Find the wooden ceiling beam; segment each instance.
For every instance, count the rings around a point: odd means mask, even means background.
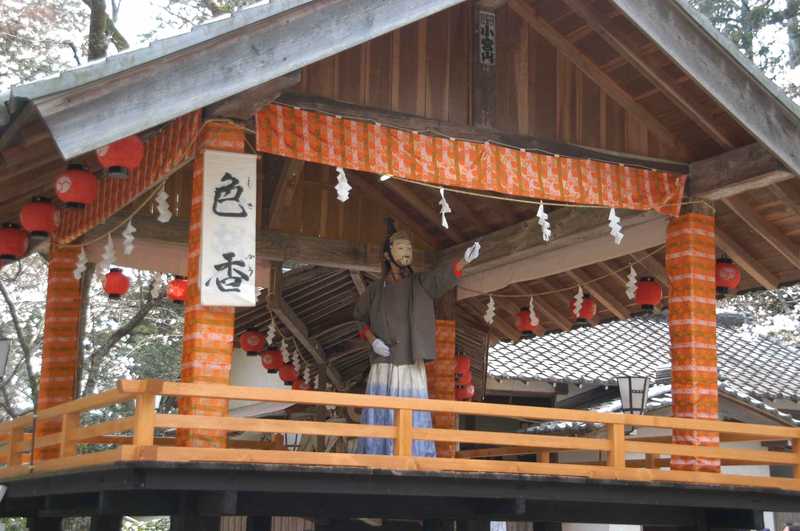
[[[287,105],[297,106],[306,109],[380,124],[391,127],[483,143],[487,141],[534,150],[539,150],[567,157],[586,158],[620,164],[643,166],[652,169],[684,174],[688,172],[688,164],[649,157],[594,148],[500,131],[491,128],[458,124],[409,114],[342,102],[321,97],[288,92],[281,95],[277,101]]]
[[[654,133],[670,145],[685,148],[684,144],[680,141],[677,135],[671,131],[655,116],[639,103],[598,65],[591,60],[566,37],[552,26],[543,18],[537,15],[533,7],[526,0],[510,0],[509,7],[533,29],[553,45],[579,69],[592,79],[617,103],[626,109],[639,119]]]
[[[583,271],[579,269],[575,269],[565,273],[576,283],[582,284],[587,292],[591,293],[592,297],[601,304],[620,320],[626,319],[630,317],[630,313],[626,306],[621,302],[597,281],[591,282],[591,278]]]
[[[674,80],[667,79],[639,55],[637,46],[607,28],[602,21],[602,14],[593,9],[586,0],[562,0],[567,6],[584,19],[604,41],[639,71],[646,79],[659,88],[664,95],[721,146],[729,149],[734,147],[734,141],[718,126],[707,117],[705,110],[699,105],[689,102],[685,96],[681,94],[681,89]]]
[[[784,181],[769,185],[769,190],[782,204],[787,211],[794,215],[800,216],[800,189],[797,188],[796,181]]]
[[[269,221],[268,225],[271,230],[279,227],[286,222],[292,214],[291,210],[295,193],[299,185],[303,172],[305,162],[297,159],[287,158],[284,161],[273,196],[270,202],[269,213]]]
[[[753,255],[741,246],[739,242],[726,232],[717,227],[715,228],[716,246],[724,253],[733,260],[745,271],[763,287],[767,289],[776,289],[780,283],[778,278],[759,263]]]
[[[258,261],[282,261],[369,272],[380,272],[382,261],[382,247],[374,244],[364,244],[341,240],[325,239],[297,234],[292,234],[266,230],[257,232],[256,241]],[[167,224],[162,224],[150,216],[137,214],[132,221],[137,230],[136,239],[155,241],[170,245],[179,251],[185,253],[189,227],[188,219],[174,218]],[[432,253],[419,249],[415,249],[415,263],[420,270],[430,269],[434,263]],[[119,223],[126,216],[122,213],[118,213],[101,226],[97,227],[86,236],[87,241]],[[137,256],[135,252],[130,258],[134,261]]]
[[[722,199],[751,190],[775,184],[796,177],[765,147],[760,142],[735,149],[714,157],[691,163],[687,183],[687,195],[714,200]]]
[[[795,267],[800,269],[800,253],[798,252],[799,246],[793,242],[777,228],[762,218],[744,197],[740,196],[734,196],[723,199],[724,204],[734,212],[739,218],[783,256]]]
[[[549,276],[640,251],[662,244],[665,240],[667,219],[657,213],[640,213],[624,217],[622,223],[625,236],[621,245],[615,245],[608,235],[607,212],[600,209],[578,209],[564,208],[553,211],[550,217],[553,240],[543,243],[538,219],[533,218],[497,231],[477,239],[481,244],[481,256],[466,269],[458,293],[459,299],[468,298],[475,292],[486,293],[496,291],[510,284]],[[437,262],[450,261],[462,256],[470,242],[448,248],[440,253]]]

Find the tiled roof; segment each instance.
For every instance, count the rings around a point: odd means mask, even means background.
[[[668,327],[665,314],[637,317],[520,341],[516,344],[499,342],[489,352],[489,375],[497,378],[557,382],[616,385],[616,377],[622,375],[654,375],[655,369],[670,364]],[[784,399],[800,402],[800,352],[765,338],[746,337],[731,326],[731,316],[719,315],[717,332],[718,362],[721,387],[726,385],[751,399],[765,400]]]

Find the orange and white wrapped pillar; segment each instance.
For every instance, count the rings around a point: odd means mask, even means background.
[[[184,340],[181,369],[181,382],[228,384],[232,357],[235,313],[232,307],[201,306],[199,284],[202,224],[202,214],[204,151],[209,149],[242,153],[245,148],[244,130],[233,125],[212,123],[205,126],[198,141],[194,167],[188,250],[188,287],[185,304]],[[227,415],[228,409],[227,399],[185,398],[179,401],[180,413],[186,415],[217,416]],[[178,430],[178,445],[183,446],[224,448],[226,444],[226,432],[216,430],[187,430]]]
[[[666,267],[670,283],[669,312],[669,326],[671,345],[673,416],[681,418],[718,419],[718,387],[716,335],[715,262],[715,240],[714,217],[703,213],[687,213],[671,221],[667,232],[666,255]],[[719,433],[694,430],[673,430],[673,442],[699,446],[719,446]],[[672,456],[671,469],[719,472],[720,460],[685,456]]]

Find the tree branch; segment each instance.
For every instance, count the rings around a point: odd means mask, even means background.
[[[24,335],[15,304],[1,279],[0,281],[0,291],[11,316],[13,326],[19,342],[24,357],[27,376],[31,392],[33,396],[38,396],[38,386],[33,369],[31,361],[31,348],[30,341]]]

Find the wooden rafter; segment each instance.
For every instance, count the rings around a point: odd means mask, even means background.
[[[382,250],[378,245],[364,244],[341,240],[326,239],[266,230],[260,230],[256,237],[256,248],[259,261],[271,260],[284,261],[369,272],[381,272]],[[137,229],[136,239],[141,241],[154,240],[185,251],[189,228],[187,219],[175,218],[166,224],[158,223],[152,216],[138,215],[132,220]],[[433,264],[431,253],[415,248],[415,261],[421,270],[429,269]],[[104,233],[125,217],[122,213],[112,217],[108,222],[89,233],[87,239]],[[138,253],[134,253],[130,258],[135,260]],[[134,263],[129,267],[137,267]]]
[[[755,232],[763,238],[795,267],[800,269],[800,253],[798,253],[798,245],[793,242],[777,228],[762,218],[745,198],[741,196],[736,196],[723,199],[724,204],[729,208],[746,224]]]
[[[274,314],[289,331],[303,346],[311,355],[319,366],[324,369],[331,382],[339,389],[343,389],[344,385],[342,377],[336,369],[329,363],[319,342],[311,338],[308,333],[308,329],[282,297],[281,290],[282,283],[281,279],[282,275],[281,267],[273,267],[272,269],[275,280],[270,287],[270,292],[267,298],[267,305]]]
[[[210,105],[205,110],[205,116],[211,118],[233,118],[241,120],[248,120],[259,110],[274,100],[284,91],[300,83],[301,79],[301,74],[299,70],[282,76]]]
[[[284,160],[282,169],[278,179],[277,185],[270,203],[269,216],[269,228],[273,229],[280,226],[292,215],[291,211],[293,199],[301,179],[305,162],[300,160],[288,158]]]
[[[779,284],[778,278],[759,263],[755,257],[730,235],[719,227],[716,227],[715,232],[717,247],[740,266],[745,271],[763,287],[767,289],[776,289]]]
[[[779,182],[769,185],[769,190],[782,204],[787,211],[795,215],[800,215],[800,192],[794,180],[787,181]]]
[[[586,0],[563,0],[565,4],[581,17],[592,29],[618,53],[622,56],[663,93],[670,100],[721,146],[729,149],[734,147],[734,142],[723,129],[714,124],[706,115],[706,111],[699,105],[691,102],[682,94],[682,90],[675,80],[670,79],[658,72],[657,68],[653,66],[637,52],[638,46],[630,42],[625,38],[606,28],[602,22],[602,14],[593,9]]]
[[[781,182],[796,177],[774,155],[761,144],[756,143],[729,151],[720,155],[692,163],[690,167],[689,178],[687,182],[687,195],[716,200]]]
[[[609,291],[605,288],[597,281],[589,283],[592,278],[579,268],[566,273],[571,279],[580,284],[584,285],[584,289],[592,295],[592,297],[605,307],[620,320],[630,318],[630,313],[626,306],[621,302]]]
[[[654,133],[658,135],[662,140],[673,146],[684,146],[677,136],[663,125],[662,121],[657,118],[639,103],[601,68],[592,61],[567,38],[537,14],[534,9],[526,0],[510,0],[509,7],[525,21],[528,25],[552,44],[578,68],[595,81],[613,100],[639,119]]]

